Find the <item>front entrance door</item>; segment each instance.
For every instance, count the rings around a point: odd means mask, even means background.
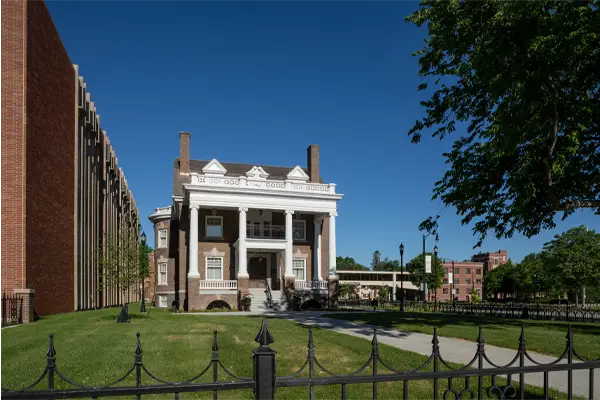
[[[249,286],[255,288],[260,288],[265,287],[265,282],[264,282],[267,277],[267,271],[268,263],[266,257],[251,257],[248,262]]]

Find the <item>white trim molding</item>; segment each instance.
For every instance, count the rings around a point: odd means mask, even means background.
[[[223,176],[225,175],[227,171],[221,163],[217,160],[213,158],[213,159],[206,164],[202,169],[203,173],[207,176]]]
[[[223,281],[224,269],[224,256],[218,256],[206,255],[205,258],[205,279],[203,280],[210,281]],[[220,261],[220,277],[217,279],[210,279],[208,276],[208,260],[209,258],[214,259],[219,259]]]

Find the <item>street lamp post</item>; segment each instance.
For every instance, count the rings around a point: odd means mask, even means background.
[[[427,281],[426,262],[426,239],[431,233],[427,235],[423,235],[422,240],[422,246],[423,244],[422,251],[424,267],[424,277],[423,288],[424,288],[423,292],[424,296],[423,300],[426,302],[427,301],[428,289]],[[438,242],[438,236],[436,233],[435,241]]]
[[[404,302],[404,291],[403,284],[404,278],[403,269],[404,271],[403,262],[404,246],[402,242],[399,247],[400,252],[401,274],[401,278],[400,276],[401,282],[401,300],[400,311],[403,312],[405,311]]]
[[[434,248],[434,267],[433,265],[434,271],[434,293],[435,297],[434,302],[434,311],[437,311],[437,303],[438,299],[437,294],[438,296],[437,285],[437,258],[438,250],[437,243]],[[437,241],[437,235],[436,237],[436,243]]]
[[[142,300],[140,312],[144,313],[145,311],[146,313],[145,296],[145,287],[144,283],[145,275],[142,279]],[[146,236],[144,232],[142,232],[141,238],[141,242],[143,249],[143,253],[145,257],[146,255],[146,248],[145,250],[146,242]]]

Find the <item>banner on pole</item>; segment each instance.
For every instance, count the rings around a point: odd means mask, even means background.
[[[425,258],[425,272],[427,273],[431,273],[431,255],[426,255]]]

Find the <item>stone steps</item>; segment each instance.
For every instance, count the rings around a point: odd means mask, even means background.
[[[285,298],[282,298],[282,291],[271,291],[272,297],[272,307],[270,308],[268,307],[266,294],[263,288],[252,288],[248,291],[253,297],[251,304],[251,311],[260,312],[287,311],[287,302]]]

